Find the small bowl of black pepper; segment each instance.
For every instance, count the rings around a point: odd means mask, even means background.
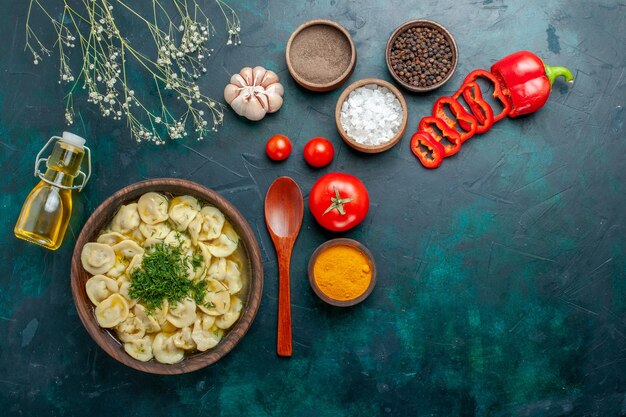
[[[439,88],[449,80],[456,69],[458,58],[458,52],[456,43],[451,33],[440,24],[429,20],[411,20],[398,27],[391,35],[387,43],[386,52],[386,60],[389,71],[396,81],[406,89],[415,92],[426,92]]]

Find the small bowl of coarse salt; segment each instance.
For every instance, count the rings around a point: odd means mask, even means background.
[[[344,141],[354,149],[367,153],[378,153],[388,150],[400,141],[406,129],[408,117],[408,112],[406,102],[402,94],[395,86],[384,80],[373,78],[366,78],[353,83],[344,90],[338,100],[335,115],[337,128]]]

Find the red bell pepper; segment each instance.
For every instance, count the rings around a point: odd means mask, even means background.
[[[445,121],[437,117],[429,116],[422,118],[418,126],[418,131],[422,131],[427,133],[436,141],[443,145],[444,151],[444,156],[447,157],[454,155],[460,150],[462,142],[460,135],[457,131],[450,127],[448,125]],[[441,143],[444,137],[447,138],[450,143],[445,145]],[[441,131],[441,135],[438,134],[432,126],[434,125]]]
[[[511,104],[509,100],[502,90],[501,82],[490,72],[482,69],[478,69],[471,72],[467,75],[463,83],[466,84],[470,82],[474,82],[477,78],[482,77],[489,79],[492,83],[494,87],[493,97],[498,99],[501,103],[503,107],[503,111],[496,115],[494,113],[494,122],[501,120],[509,114],[511,110]]]
[[[483,99],[479,85],[474,82],[469,82],[462,85],[461,88],[452,96],[456,101],[462,95],[470,108],[472,114],[477,121],[476,133],[480,134],[484,133],[490,129],[494,122],[494,115],[493,110],[489,104]],[[465,129],[465,126],[461,126]]]
[[[477,130],[477,119],[469,113],[462,105],[459,101],[451,97],[440,97],[435,103],[433,107],[432,114],[445,122],[449,127],[454,129],[458,122],[459,125],[465,132],[459,132],[461,141],[463,143],[474,135]],[[452,114],[456,119],[456,121],[452,119],[445,113],[445,105],[448,105]]]
[[[425,168],[433,169],[439,167],[443,161],[445,152],[445,150],[442,144],[434,139],[431,135],[423,131],[419,131],[412,135],[410,143],[411,149],[413,153],[420,161]]]
[[[568,82],[573,82],[573,75],[567,68],[558,66],[552,67],[545,65],[539,57],[528,51],[518,51],[498,61],[491,67],[491,71],[498,80],[504,94],[509,100],[512,106],[509,116],[514,117],[534,112],[545,104],[551,91],[552,85],[557,77],[562,76]]]

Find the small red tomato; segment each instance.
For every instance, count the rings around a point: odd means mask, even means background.
[[[312,187],[309,197],[309,207],[314,217],[321,226],[332,231],[346,231],[361,223],[368,213],[369,207],[369,196],[366,188],[360,180],[352,175],[336,172],[324,175]]]
[[[304,148],[304,158],[309,165],[319,168],[328,165],[332,160],[334,156],[334,148],[331,142],[326,139],[320,137],[316,137],[307,142]]]
[[[284,160],[289,157],[292,149],[292,145],[288,137],[279,134],[271,137],[266,144],[266,152],[269,158],[276,161],[280,161]]]

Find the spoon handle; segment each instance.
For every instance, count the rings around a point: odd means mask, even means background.
[[[292,330],[291,317],[290,294],[290,264],[291,250],[283,250],[278,257],[279,271],[279,286],[278,309],[277,355],[289,357],[292,356]]]

